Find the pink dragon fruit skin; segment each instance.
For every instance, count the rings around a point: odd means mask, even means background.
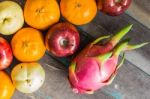
[[[148,43],[144,43],[136,45],[130,45],[128,44],[129,40],[124,40],[123,42],[119,43],[120,39],[131,29],[132,25],[128,25],[120,31],[114,36],[105,44],[101,45],[98,45],[97,43],[104,39],[106,39],[110,37],[111,36],[104,36],[97,39],[91,43],[84,49],[82,50],[80,54],[75,57],[71,64],[69,68],[69,80],[74,92],[77,93],[83,93],[92,94],[94,91],[99,89],[104,86],[108,85],[112,82],[116,75],[116,73],[119,68],[123,63],[125,58],[124,55],[119,65],[118,62],[118,58],[121,52],[126,50],[130,50],[134,49],[139,48],[147,44]]]

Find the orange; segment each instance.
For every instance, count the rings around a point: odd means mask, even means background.
[[[0,99],[11,99],[12,95],[13,96],[15,89],[15,88],[12,83],[11,79],[9,77],[4,71],[0,71]]]
[[[56,0],[27,0],[25,4],[24,11],[24,15],[26,23],[35,28],[40,29],[45,29],[49,27],[51,25],[59,21],[60,15],[60,13],[59,6]]]
[[[96,1],[94,0],[61,0],[60,3],[61,12],[64,18],[65,18],[70,22],[76,25],[82,25],[88,23],[95,17],[97,12],[97,8]]]
[[[40,31],[37,30],[33,28],[23,28],[17,32],[13,37],[11,43],[14,56],[19,60],[23,62],[30,62],[39,60],[44,54],[45,52],[45,48],[46,50],[44,43],[43,37]]]

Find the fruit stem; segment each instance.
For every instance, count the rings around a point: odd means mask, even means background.
[[[115,0],[115,3],[117,3],[121,2],[121,0]]]
[[[116,46],[117,43],[130,31],[133,25],[131,24],[127,25],[127,26],[123,28],[113,36],[109,42],[111,42],[113,46]]]

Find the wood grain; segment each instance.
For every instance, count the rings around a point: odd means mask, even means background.
[[[149,63],[150,57],[150,47],[149,45],[135,51],[129,52],[128,51],[126,61],[125,63],[119,71],[117,76],[113,83],[109,86],[103,88],[92,95],[77,95],[73,93],[72,92],[67,78],[68,74],[67,68],[60,63],[59,63],[47,54],[39,61],[44,68],[46,73],[46,79],[44,85],[36,92],[32,94],[25,94],[21,93],[16,90],[16,91],[12,99],[115,99],[149,99],[150,95],[150,76],[148,75],[150,72],[150,61]],[[113,34],[121,28],[130,23],[134,24],[134,26],[127,37],[132,37],[133,39],[132,43],[138,43],[148,41],[150,41],[150,30],[146,27],[144,26],[128,15],[126,14],[116,17],[111,17],[103,14],[99,12],[94,20],[90,23],[86,25],[78,27],[80,28],[88,33],[94,37],[97,37],[103,35],[109,34]],[[7,71],[10,73],[11,69],[18,63],[20,63],[16,60],[14,60],[11,66]],[[17,2],[23,7],[25,0],[13,0]],[[11,40],[11,36],[4,36],[9,40]],[[144,0],[141,1],[144,2]]]

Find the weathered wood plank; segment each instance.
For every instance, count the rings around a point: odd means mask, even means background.
[[[112,84],[111,85],[111,86],[106,87],[106,90],[109,90],[112,95],[113,92],[116,96],[121,97],[118,99],[149,99],[150,95],[149,96],[150,88],[150,76],[140,70],[139,69],[128,62],[125,62],[125,63],[121,69],[120,69],[116,78]]]
[[[72,92],[69,84],[67,78],[68,73],[67,68],[66,68],[48,55],[45,55],[40,61],[40,62],[43,66],[46,72],[46,79],[44,85],[36,92],[32,94],[24,94],[17,91],[16,90],[15,94],[12,99],[114,99],[112,98],[121,99],[149,99],[150,95],[149,96],[150,90],[150,76],[145,73],[136,67],[137,66],[142,69],[146,72],[149,73],[150,68],[150,61],[149,63],[150,57],[150,46],[147,46],[143,48],[132,52],[127,54],[127,60],[128,60],[119,71],[117,76],[113,83],[111,85],[104,88],[98,91],[93,95],[76,95]],[[129,16],[125,14],[122,15],[118,17],[112,17],[105,15],[101,13],[97,13],[99,14],[96,17],[92,22],[87,25],[80,27],[91,35],[95,37],[109,33],[114,33],[118,30],[125,25],[129,23],[133,23],[134,27],[130,33],[129,33],[128,37],[132,37],[134,38],[132,42],[135,43],[146,41],[150,41],[149,36],[150,38],[150,30],[139,23]],[[14,65],[19,63],[15,60],[7,71],[10,72]],[[13,0],[19,3],[23,7],[25,0]],[[5,36],[9,41],[12,37]]]
[[[117,99],[149,99],[150,95],[149,96],[150,88],[150,77],[145,73],[140,70],[128,62],[125,62],[125,63],[121,69],[119,71],[116,78],[112,84],[98,91],[93,95],[77,95],[73,93],[72,93],[67,77],[68,76],[67,71],[68,73],[67,68],[66,68],[57,62],[47,55],[45,55],[43,59],[40,62],[43,66],[46,72],[46,79],[44,85],[36,92],[32,94],[23,94],[17,91],[12,99],[20,99],[113,99],[113,97]]]
[[[150,0],[142,0],[142,3],[141,0],[132,0],[132,3],[130,7],[127,11],[128,14],[137,20],[141,23],[148,27],[150,30]]]

